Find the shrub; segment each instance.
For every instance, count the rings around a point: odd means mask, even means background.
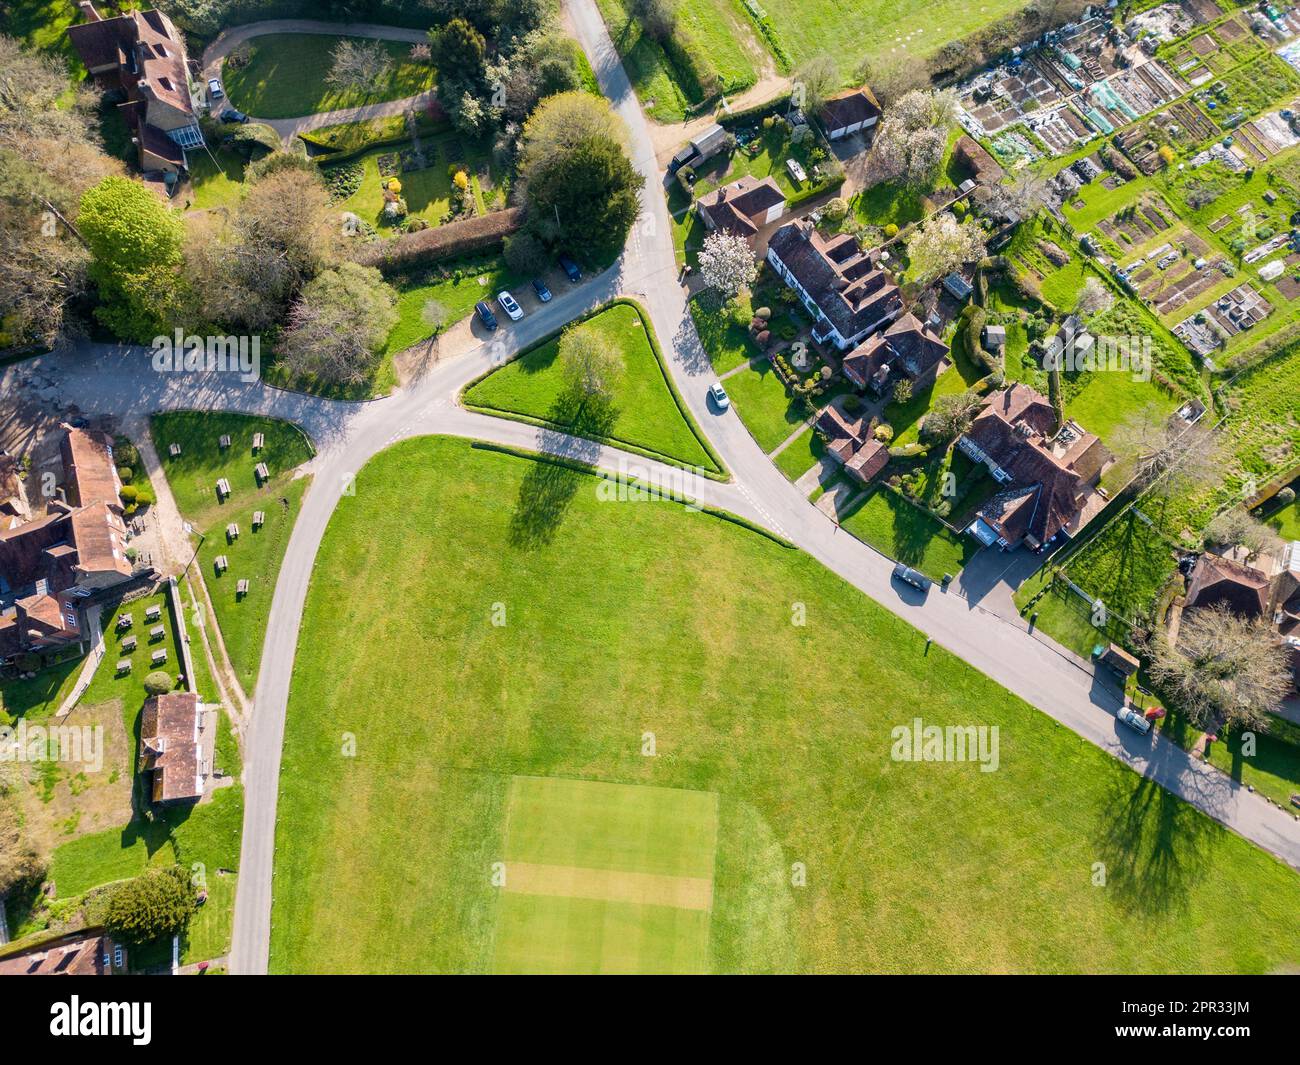
[[[853,414],[860,412],[863,406],[863,400],[858,394],[850,394],[843,400],[843,408],[846,413]]]
[[[765,306],[753,311],[753,315],[755,319],[769,320],[772,316],[772,310]]]
[[[120,499],[124,503],[133,503],[137,501],[138,497],[138,491],[135,486],[128,484],[124,484],[119,492]]]
[[[133,879],[120,884],[111,891],[104,912],[104,926],[110,933],[130,943],[141,943],[181,931],[185,927],[196,908],[196,896],[186,871],[178,865],[165,868],[149,870]]]
[[[119,479],[123,485],[129,485],[133,479],[134,473],[132,469],[128,466],[123,466],[117,468],[117,474]]]
[[[1296,499],[1296,492],[1294,488],[1288,486],[1283,488],[1276,494],[1275,499],[1280,507],[1285,507],[1294,503]]]
[[[898,236],[899,232],[899,228],[897,224],[891,222],[884,226],[884,234],[887,239],[892,239]]]
[[[174,680],[167,672],[159,670],[151,672],[144,678],[144,688],[149,695],[154,696],[165,694],[172,691],[174,687]]]
[[[875,429],[873,434],[875,439],[882,443],[889,443],[894,438],[894,431],[891,425],[882,422]]]

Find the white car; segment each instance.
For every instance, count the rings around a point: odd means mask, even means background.
[[[208,81],[208,90],[210,98],[214,100],[224,98],[224,92],[218,79],[214,78]]]
[[[713,402],[719,411],[726,411],[729,407],[729,398],[725,390],[720,381],[716,381],[708,388],[708,396]]]
[[[1151,721],[1130,707],[1123,707],[1117,713],[1118,719],[1142,735],[1148,734],[1152,726]]]
[[[512,321],[519,321],[524,315],[523,310],[511,294],[507,291],[503,291],[497,294],[497,301],[501,307]]]

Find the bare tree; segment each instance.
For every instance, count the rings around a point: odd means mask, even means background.
[[[1264,618],[1246,619],[1220,603],[1211,607],[1192,609],[1183,614],[1176,647],[1161,635],[1153,643],[1151,678],[1171,695],[1177,709],[1186,714],[1193,724],[1210,733],[1224,727],[1265,728],[1268,715],[1291,690],[1289,653]]]
[[[306,285],[290,311],[288,325],[280,346],[280,355],[293,373],[311,375],[328,384],[355,385],[367,380],[378,361],[378,354],[397,319],[394,294],[377,270],[346,261],[336,269],[325,271]]]
[[[1154,404],[1136,412],[1118,426],[1111,437],[1111,451],[1133,457],[1135,481],[1140,489],[1159,483],[1164,492],[1218,484],[1225,475],[1229,454],[1216,434],[1202,422],[1188,424],[1179,419],[1168,417]]]
[[[794,99],[796,104],[810,113],[817,111],[827,98],[839,88],[841,80],[837,61],[825,52],[812,57],[800,65],[794,72]]]
[[[622,359],[590,326],[579,325],[566,328],[560,339],[558,354],[564,375],[570,386],[584,398],[610,398],[613,380],[622,369]]]
[[[1043,175],[1025,168],[1015,174],[1010,182],[997,184],[990,189],[989,208],[991,212],[1003,215],[1016,215],[1023,218],[1033,215],[1046,203],[1048,192],[1048,181]]]
[[[1225,546],[1240,547],[1244,549],[1248,560],[1252,560],[1264,552],[1281,544],[1281,540],[1270,527],[1259,521],[1242,508],[1234,507],[1219,514],[1206,526],[1205,543]]]
[[[344,37],[332,51],[332,67],[324,79],[336,88],[373,91],[375,84],[387,75],[392,65],[391,57],[381,41],[364,41]]]

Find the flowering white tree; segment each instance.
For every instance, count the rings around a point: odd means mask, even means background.
[[[1077,302],[1076,313],[1085,318],[1107,311],[1114,305],[1114,296],[1108,287],[1098,278],[1090,275],[1086,280]]]
[[[381,41],[357,41],[345,38],[339,42],[332,53],[332,67],[325,80],[337,88],[373,91],[377,82],[387,74],[392,64],[389,54]]]
[[[924,223],[908,244],[911,279],[923,284],[949,272],[964,263],[983,258],[986,253],[983,231],[974,220],[969,219],[961,223],[950,213],[945,211],[932,217]]]
[[[725,299],[731,299],[752,284],[757,274],[757,268],[752,250],[743,238],[724,230],[716,230],[705,238],[699,257],[700,272],[705,284],[716,291]]]
[[[881,123],[873,145],[873,152],[877,166],[886,178],[918,186],[931,187],[940,167],[947,141],[948,131],[956,114],[956,94],[950,90],[927,92],[915,90],[905,94],[889,111]]]

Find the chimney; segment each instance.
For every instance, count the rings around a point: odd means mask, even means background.
[[[93,4],[90,0],[81,0],[78,6],[87,22],[101,22],[102,18]]]

